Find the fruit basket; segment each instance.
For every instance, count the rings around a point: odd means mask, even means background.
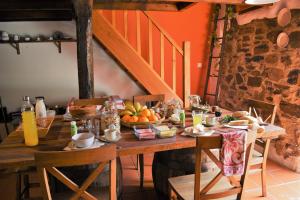
[[[41,138],[46,136],[55,118],[53,117],[46,117],[48,118],[38,119],[37,120],[37,125],[38,133],[38,137]],[[22,132],[23,135],[23,128],[22,124],[21,124],[17,127],[16,132]]]
[[[121,125],[125,127],[132,128],[134,127],[139,128],[147,128],[151,125],[157,124],[161,124],[165,119],[166,118],[161,118],[161,119],[157,121],[141,122],[127,122],[121,121]]]
[[[125,102],[125,109],[120,112],[119,114],[121,117],[121,125],[122,125],[129,128],[133,128],[134,126],[137,128],[147,128],[150,126],[148,125],[157,124],[161,124],[164,120],[165,118],[160,116],[160,114],[155,112],[153,109],[148,109],[147,106],[143,106],[139,103],[137,102],[133,104],[132,102]]]
[[[86,106],[70,106],[69,109],[71,115],[75,118],[79,118],[87,116],[92,116],[96,115],[96,111],[97,107],[96,105],[90,105]]]

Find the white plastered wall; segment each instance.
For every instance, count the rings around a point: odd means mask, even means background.
[[[62,43],[62,52],[60,55],[56,47],[53,43],[30,43],[28,44],[20,44],[21,54],[17,55],[16,50],[8,44],[0,44],[0,95],[3,100],[3,104],[8,107],[9,112],[17,110],[22,102],[22,96],[27,95],[32,97],[39,96],[45,96],[47,104],[64,104],[72,97],[78,97],[78,82],[76,48],[76,43]],[[137,84],[130,79],[130,78],[118,65],[98,44],[94,42],[94,57],[95,91],[96,96],[105,95],[118,95],[123,98],[130,98],[135,95],[144,93]],[[0,30],[18,34],[39,35],[37,34],[49,35],[58,30],[75,38],[75,22],[0,22]]]

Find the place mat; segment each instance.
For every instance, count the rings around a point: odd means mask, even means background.
[[[89,149],[97,148],[102,146],[106,144],[105,143],[100,141],[97,139],[95,139],[94,143],[90,146],[89,147],[81,148],[76,147],[73,141],[70,141],[68,144],[63,150],[66,151],[78,150]]]

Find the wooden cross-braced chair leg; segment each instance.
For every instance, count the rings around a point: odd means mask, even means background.
[[[48,173],[55,177],[55,178],[61,182],[74,192],[70,200],[74,200],[82,198],[89,200],[94,200],[98,199],[86,190],[95,180],[100,174],[103,170],[107,164],[109,164],[110,174],[109,179],[110,183],[109,194],[110,200],[117,200],[116,193],[116,145],[106,145],[106,146],[94,149],[82,150],[76,151],[60,152],[62,151],[54,152],[39,152],[35,154],[35,158],[43,196],[43,200],[51,200],[52,198],[50,188],[48,182]],[[85,165],[89,165],[92,164],[98,164],[98,165],[87,178],[80,186],[75,183],[56,168],[59,167],[64,167]]]
[[[222,140],[221,136],[217,136],[201,137],[196,138],[197,145],[196,146],[196,151],[195,170],[195,174],[169,178],[170,194],[170,199],[192,199],[196,200],[207,199],[221,199],[228,196],[237,195],[237,199],[243,199],[245,188],[245,183],[247,182],[254,145],[256,136],[256,132],[249,132],[246,139],[247,143],[245,159],[245,167],[244,172],[240,179],[234,176],[226,177],[225,178],[222,172],[222,165],[221,160],[216,157],[211,151],[213,149],[218,149],[222,148]],[[201,169],[202,151],[204,151],[207,155],[217,166],[221,170],[201,173]]]
[[[267,181],[266,168],[268,156],[269,148],[271,141],[271,139],[259,138],[261,139],[257,139],[255,144],[255,149],[253,159],[251,165],[251,170],[254,172],[260,172],[261,180],[262,197],[267,197]],[[269,123],[274,126],[276,115],[277,109],[277,105],[267,103],[256,100],[250,99],[248,99],[249,112],[251,116],[252,109],[253,109],[255,116],[258,117],[258,115],[256,109],[260,109],[261,111],[268,110],[273,113],[265,120],[265,122],[269,119],[270,119]]]

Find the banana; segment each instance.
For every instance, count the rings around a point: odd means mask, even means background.
[[[136,112],[140,112],[141,108],[141,104],[138,102],[136,102],[135,101],[134,106],[136,110]]]
[[[130,101],[126,101],[125,104],[125,106],[134,106],[132,102]]]
[[[120,116],[129,115],[133,115],[133,113],[131,111],[127,110],[123,110],[122,112],[121,110]]]
[[[136,110],[134,106],[132,105],[126,105],[125,108],[125,110],[131,111],[132,113],[136,113]]]

